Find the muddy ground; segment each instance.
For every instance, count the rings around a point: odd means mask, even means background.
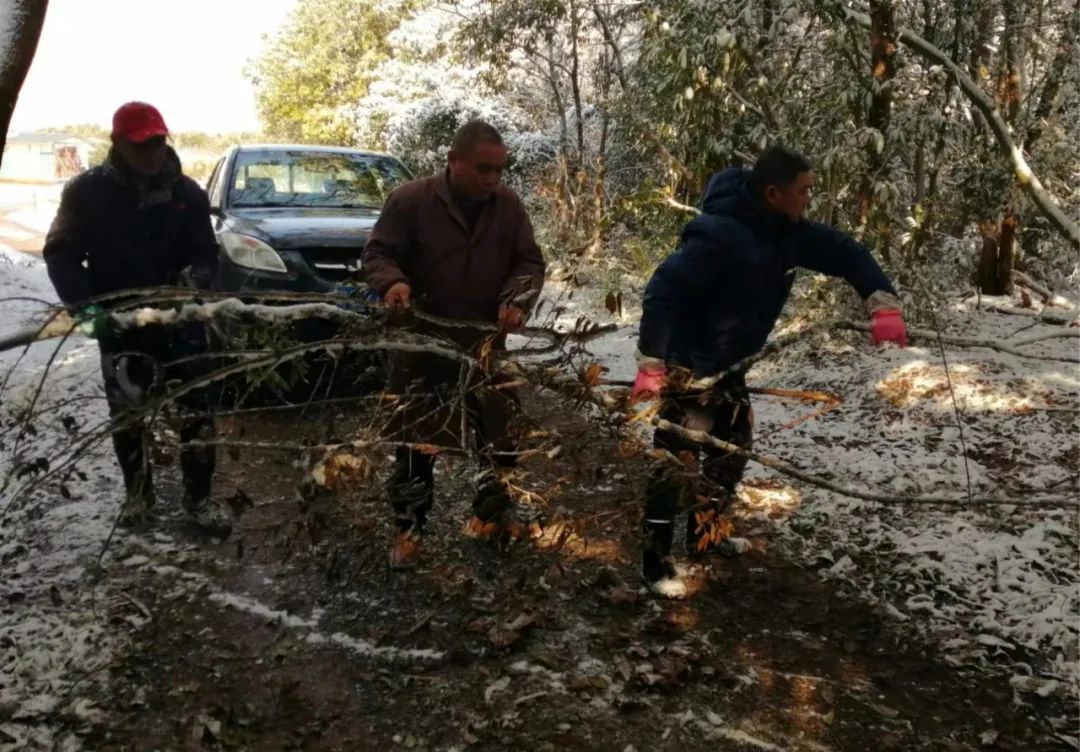
[[[359,750],[776,750],[1064,750],[1049,719],[1076,717],[1060,700],[1029,697],[1017,704],[1005,670],[951,663],[911,630],[785,556],[768,525],[735,531],[754,542],[753,551],[691,569],[695,594],[685,602],[667,602],[639,592],[637,576],[639,497],[645,464],[556,398],[532,395],[528,409],[564,436],[561,456],[530,458],[520,485],[541,496],[530,503],[546,520],[542,538],[501,548],[464,538],[460,529],[470,514],[472,464],[464,458],[440,460],[436,505],[422,566],[412,573],[391,572],[385,564],[391,517],[378,478],[359,491],[303,512],[297,500],[295,454],[246,451],[223,453],[217,491],[247,507],[231,540],[203,540],[174,510],[165,512],[152,529],[116,540],[100,595],[126,645],[99,673],[107,688],[96,704],[103,715],[69,721],[90,749]],[[245,440],[298,440],[304,431],[318,433],[319,421],[293,414],[244,418]]]

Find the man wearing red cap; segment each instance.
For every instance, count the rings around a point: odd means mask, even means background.
[[[155,501],[146,442],[148,433],[139,410],[147,393],[175,380],[188,381],[198,376],[190,356],[206,351],[206,334],[203,325],[119,327],[104,314],[103,307],[114,311],[135,299],[122,291],[165,285],[188,284],[205,289],[210,286],[217,272],[218,250],[210,219],[207,194],[192,180],[184,176],[176,152],[166,144],[168,130],[159,111],[147,103],[131,102],[120,107],[113,116],[112,147],[104,163],[72,179],[64,188],[58,212],[47,236],[43,253],[51,280],[60,298],[74,313],[82,331],[99,339],[106,394],[114,421],[113,442],[125,481],[126,499],[119,522],[128,526],[144,519]],[[214,435],[207,395],[195,390],[181,403],[185,411],[180,430],[184,509],[202,528],[219,535],[229,534],[232,525],[225,509],[209,497],[215,461],[213,450],[188,444]]]

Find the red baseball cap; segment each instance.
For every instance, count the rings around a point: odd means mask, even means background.
[[[112,136],[121,137],[136,143],[141,143],[151,138],[168,135],[168,129],[159,111],[151,105],[144,102],[133,101],[124,104],[114,113],[112,127]]]

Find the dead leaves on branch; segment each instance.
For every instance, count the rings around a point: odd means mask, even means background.
[[[715,547],[732,536],[735,531],[731,520],[721,514],[718,510],[711,508],[705,508],[691,511],[695,522],[695,533],[698,537],[696,546],[698,551],[702,552]]]
[[[359,493],[368,487],[375,477],[379,459],[374,453],[350,449],[335,449],[313,464],[310,472],[312,481],[317,485],[333,493]],[[437,448],[430,454],[437,454]]]

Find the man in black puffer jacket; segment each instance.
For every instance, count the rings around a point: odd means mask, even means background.
[[[120,522],[131,525],[143,519],[155,500],[143,425],[135,417],[142,399],[171,380],[188,381],[198,376],[198,359],[175,362],[206,351],[206,333],[203,325],[115,327],[102,311],[102,304],[113,308],[127,297],[115,294],[130,289],[182,284],[208,289],[217,273],[218,250],[210,219],[208,197],[199,185],[182,174],[179,159],[166,142],[168,132],[160,113],[151,105],[135,101],[121,106],[113,117],[112,148],[104,164],[72,179],[64,188],[58,212],[46,239],[43,254],[53,286],[85,332],[98,337],[107,399],[112,417],[125,425],[113,431],[114,446],[123,474],[127,496]],[[215,534],[227,534],[231,526],[227,511],[209,497],[215,461],[213,449],[185,446],[180,456],[184,482],[183,506],[198,524]],[[214,430],[207,394],[196,391],[182,401],[186,414],[180,429],[181,443],[213,437]]]
[[[867,248],[834,228],[804,219],[814,175],[808,159],[778,145],[765,151],[752,169],[730,168],[713,175],[707,187],[700,216],[687,223],[678,249],[658,267],[646,288],[638,343],[639,369],[632,394],[635,400],[661,395],[661,417],[685,428],[705,431],[720,439],[747,448],[751,447],[752,413],[743,371],[712,379],[762,348],[788,298],[797,266],[846,279],[865,300],[873,318],[873,341],[906,345],[906,332],[895,290]],[[647,484],[645,504],[643,578],[652,591],[673,598],[686,592],[669,557],[674,535],[674,518],[681,509],[688,511],[687,546],[692,553],[708,553],[716,539],[709,530],[733,495],[747,462],[743,457],[706,446],[702,472],[709,484],[699,495],[666,466],[654,469]],[[668,431],[657,430],[653,441],[656,447],[697,457],[699,447]]]

